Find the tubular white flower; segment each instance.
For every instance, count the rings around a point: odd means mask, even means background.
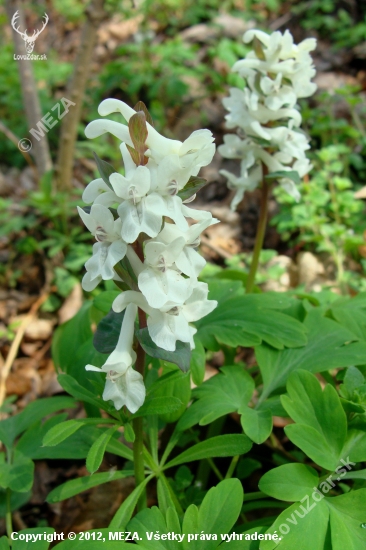
[[[308,139],[299,129],[302,117],[296,106],[297,99],[311,96],[317,87],[310,79],[316,74],[309,52],[315,48],[317,42],[313,39],[307,39],[296,46],[288,30],[283,35],[277,31],[270,35],[258,30],[249,30],[243,36],[244,43],[253,43],[253,50],[248,53],[245,59],[240,60],[235,63],[232,70],[246,79],[247,87],[243,89],[231,88],[229,97],[223,99],[223,103],[229,113],[225,116],[228,128],[238,128],[247,138],[243,140],[236,136],[230,135],[224,136],[224,144],[219,147],[219,151],[225,158],[242,158],[241,175],[238,177],[226,171],[220,171],[229,179],[229,187],[238,190],[231,205],[234,210],[243,197],[245,191],[255,189],[260,183],[259,176],[262,163],[266,166],[269,172],[280,171],[298,171],[301,178],[312,168],[304,153],[309,149]],[[293,181],[284,177],[277,180],[294,197],[299,198],[299,193]]]
[[[126,255],[127,245],[120,237],[121,229],[121,220],[114,220],[113,216],[109,209],[102,205],[98,204],[94,204],[91,208],[90,214],[88,214],[78,207],[79,214],[86,226],[98,242],[93,245],[93,255],[86,263],[87,274],[83,278],[82,285],[85,290],[92,290],[99,283],[101,279],[108,280],[115,278],[114,266]]]
[[[209,226],[219,222],[215,219],[208,219],[196,224],[192,225],[186,232],[181,231],[173,224],[166,223],[163,229],[156,238],[156,240],[168,244],[179,238],[184,238],[184,246],[180,253],[177,256],[174,262],[176,267],[183,273],[189,277],[195,280],[206,264],[206,262],[202,256],[196,250],[200,243],[200,236],[203,230]]]
[[[190,175],[197,175],[200,167],[205,166],[211,162],[215,151],[215,147],[213,143],[214,138],[209,130],[198,130],[192,133],[190,137],[182,143],[176,140],[171,140],[162,136],[147,122],[148,135],[146,142],[148,149],[147,156],[150,156],[158,165],[167,155],[176,154],[180,159],[182,168],[190,168]],[[85,133],[88,138],[93,138],[98,137],[103,134],[109,132],[116,136],[117,138],[131,146],[133,145],[127,126],[116,122],[103,119],[98,119],[90,123],[85,129]],[[99,106],[98,112],[103,116],[116,112],[120,112],[128,122],[136,111],[120,100],[112,99],[106,99]]]
[[[197,330],[189,324],[202,318],[215,309],[217,305],[216,301],[207,299],[208,291],[208,284],[200,282],[191,288],[190,296],[184,298],[184,302],[177,303],[173,302],[167,302],[163,307],[156,309],[150,306],[145,296],[141,293],[134,291],[127,291],[123,293],[115,299],[112,306],[113,310],[117,312],[122,311],[132,302],[148,314],[147,324],[150,336],[156,345],[168,351],[175,351],[177,339],[183,342],[189,343],[192,350],[194,347],[194,342],[193,337]]]
[[[136,359],[136,354],[132,347],[134,331],[134,323],[137,312],[137,306],[131,303],[127,306],[123,321],[119,338],[116,348],[109,357],[104,365],[100,368],[90,365],[85,366],[86,370],[91,371],[103,372],[107,373],[106,383],[103,395],[104,401],[112,400],[116,409],[119,410],[125,404],[132,414],[137,411],[143,403],[145,398],[145,388],[141,374],[134,370],[132,366]]]
[[[190,294],[191,280],[185,278],[174,268],[174,264],[184,248],[185,242],[184,238],[179,238],[167,245],[156,241],[149,241],[145,247],[146,265],[145,269],[141,272],[138,278],[138,285],[150,306],[157,308],[161,308],[168,302],[184,302],[185,297]]]
[[[256,164],[255,168],[249,172],[244,168],[242,167],[240,178],[231,173],[225,170],[220,170],[220,174],[224,175],[228,180],[228,184],[229,189],[236,190],[236,193],[232,201],[231,206],[234,211],[242,200],[244,196],[245,191],[252,191],[258,187],[262,180],[263,172],[261,164]]]
[[[206,283],[197,283],[190,295],[183,304],[176,304],[169,302],[159,311],[154,310],[148,318],[147,322],[151,338],[158,346],[169,351],[175,351],[177,340],[189,343],[192,350],[195,347],[193,337],[197,330],[189,324],[200,319],[210,313],[217,305],[216,301],[207,299],[208,291],[208,287]]]
[[[82,199],[86,204],[90,204],[95,202],[101,204],[105,206],[110,206],[116,202],[120,202],[120,200],[110,187],[100,178],[99,178],[89,183],[83,192]]]

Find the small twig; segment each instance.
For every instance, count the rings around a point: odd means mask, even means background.
[[[10,349],[0,373],[0,408],[4,401],[6,393],[6,381],[9,375],[12,366],[17,354],[26,329],[33,319],[41,306],[48,297],[50,293],[44,293],[32,306],[29,312],[22,321],[18,329],[15,337],[11,345]],[[0,418],[2,416],[0,412]]]
[[[287,12],[272,22],[269,26],[270,30],[275,31],[279,29],[281,27],[289,23],[289,22],[292,18],[292,14],[289,12]]]

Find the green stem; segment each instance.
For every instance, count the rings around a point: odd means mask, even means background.
[[[244,497],[244,501],[247,502],[261,499],[268,498],[268,495],[260,491],[256,492],[248,493],[245,493]]]
[[[145,474],[143,450],[144,450],[143,439],[143,417],[138,417],[133,420],[133,426],[135,434],[135,439],[133,447],[135,480],[136,486],[142,483],[145,479]],[[145,352],[139,343],[138,345],[137,352],[137,356],[135,368],[137,372],[144,376],[145,358]],[[147,507],[146,489],[144,489],[138,501],[137,506],[138,512]],[[140,328],[144,328],[146,325],[146,314],[139,309],[138,311],[139,315],[139,324]]]
[[[267,183],[264,178],[262,185],[262,191],[260,209],[260,214],[258,222],[256,238],[255,243],[251,265],[247,280],[246,287],[246,293],[252,293],[255,282],[255,278],[259,262],[260,253],[263,245],[267,222],[268,212],[268,201],[271,188],[271,185]]]
[[[237,455],[232,458],[232,459],[226,474],[225,477],[225,479],[229,479],[231,478],[233,474],[238,461],[240,457],[240,455]]]
[[[6,492],[6,529],[7,535],[9,539],[9,543],[11,546],[12,538],[11,540],[11,535],[13,531],[12,523],[11,502],[11,489],[7,487]]]
[[[135,439],[133,447],[134,463],[135,481],[137,486],[142,483],[145,479],[144,465],[143,452],[143,417],[133,419],[133,426],[135,434]],[[139,511],[147,507],[146,489],[144,490],[139,499],[137,505],[138,511]]]
[[[221,481],[225,478],[223,476],[217,467],[212,459],[213,458],[208,458],[206,459],[211,468],[216,475],[219,480]]]
[[[210,459],[202,459],[199,464],[197,471],[196,478],[196,483],[200,483],[202,490],[206,487],[210,473],[210,469],[207,467],[208,462],[211,467],[217,476],[221,481],[223,477],[216,467],[212,460],[209,462]],[[210,438],[220,434],[226,419],[226,417],[222,416],[210,424],[206,435],[206,439],[210,439]],[[198,443],[200,439],[195,438],[196,442]],[[212,467],[213,463],[213,469]]]

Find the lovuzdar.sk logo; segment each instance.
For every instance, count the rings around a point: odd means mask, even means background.
[[[18,24],[17,21],[20,18],[18,9],[14,14],[12,19],[11,24],[13,28],[17,33],[21,35],[21,36],[25,42],[25,46],[27,54],[32,54],[36,40],[40,34],[44,29],[49,21],[49,17],[45,12],[44,17],[43,27],[39,30],[34,30],[32,36],[27,36],[27,28],[23,33],[16,25]]]

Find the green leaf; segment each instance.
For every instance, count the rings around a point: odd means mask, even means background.
[[[351,471],[346,473],[341,477],[345,480],[346,479],[365,479],[366,481],[366,469],[364,469],[363,470]]]
[[[114,300],[120,293],[121,292],[113,290],[110,290],[102,292],[99,295],[94,298],[93,303],[94,307],[106,314],[108,314],[112,308],[112,304]]]
[[[106,450],[108,444],[111,438],[119,426],[114,426],[103,433],[100,436],[93,444],[87,456],[86,463],[86,467],[88,471],[92,474],[98,470],[103,460],[104,454]]]
[[[58,424],[49,430],[43,440],[43,446],[53,446],[57,445],[69,437],[81,428],[83,424],[77,420],[69,420]]]
[[[345,550],[360,550],[366,546],[366,529],[361,528],[366,514],[366,489],[354,490],[340,496],[327,498],[319,491],[312,493],[309,499],[305,498],[303,504],[297,503],[283,511],[267,532],[272,533],[277,532],[281,538],[281,542],[268,540],[261,543],[261,550],[292,550],[299,546],[299,541],[306,541],[306,548],[313,550]]]
[[[362,373],[355,367],[351,366],[347,370],[343,380],[345,388],[346,388],[350,395],[352,395],[354,391],[365,383],[365,379]]]
[[[44,422],[40,421],[34,424],[22,435],[17,444],[16,451],[34,460],[37,459],[68,458],[70,459],[85,458],[90,447],[90,440],[82,429],[77,433],[70,436],[67,441],[63,441],[54,447],[47,447],[43,446],[43,439],[46,435],[48,431],[61,423],[67,418],[67,414],[60,414],[49,419]]]
[[[165,465],[164,469],[168,468],[187,462],[214,457],[224,457],[240,455],[248,452],[252,446],[250,439],[246,436],[241,434],[227,434],[214,437],[202,442],[198,443],[185,451],[176,457],[171,461]]]
[[[134,418],[139,417],[151,415],[159,415],[168,414],[173,412],[177,410],[181,407],[182,403],[178,398],[174,397],[152,397],[151,399],[147,400],[133,416]]]
[[[57,328],[53,336],[52,345],[52,356],[56,369],[60,371],[72,373],[76,354],[81,345],[90,339],[93,335],[91,330],[90,309],[92,305],[92,301],[87,301],[82,306],[78,313],[71,319]]]
[[[5,488],[3,489],[9,488],[13,491],[18,492],[28,492],[31,488],[33,484],[34,464],[32,460],[31,460],[19,454],[15,456],[14,463],[10,464],[4,463],[0,464],[0,487]]]
[[[256,443],[259,444],[263,443],[270,435],[272,431],[272,414],[270,410],[253,409],[247,406],[242,406],[239,411],[241,415],[241,424],[246,435]]]
[[[5,536],[4,536],[0,538],[0,550],[10,550],[9,541],[8,543],[8,538]]]
[[[175,509],[175,506],[172,497],[171,493],[167,484],[166,478],[160,477],[157,481],[157,494],[158,498],[159,508],[164,515],[165,515],[169,507]]]
[[[178,196],[180,197],[182,201],[184,201],[188,199],[197,193],[201,188],[207,184],[207,180],[203,178],[196,176],[191,176],[184,188],[178,192]]]
[[[152,385],[149,392],[148,399],[152,396],[167,399],[173,397],[179,400],[181,404],[180,407],[168,413],[159,413],[162,420],[168,423],[177,421],[185,411],[190,400],[191,396],[190,377],[189,373],[183,373],[174,366],[164,364],[164,374]]]
[[[106,184],[113,190],[112,186],[109,181],[109,176],[117,171],[110,164],[99,158],[97,154],[93,151],[93,155],[97,165],[97,167],[101,177]]]
[[[93,386],[90,381],[90,373],[85,370],[85,364],[91,364],[98,367],[103,365],[105,361],[105,356],[97,352],[93,346],[93,333],[91,329],[91,313],[92,301],[87,301],[83,305],[79,312],[70,320],[57,328],[53,337],[52,348],[52,355],[55,365],[57,371],[66,373],[70,375],[82,386],[86,389],[94,390]],[[93,416],[97,416],[97,412],[96,408],[92,409],[87,403],[88,412]],[[93,373],[93,380],[97,379],[102,380],[103,376],[101,373]]]
[[[190,364],[192,379],[195,385],[199,385],[203,383],[205,373],[206,361],[206,355],[205,350],[201,342],[198,338],[194,338],[195,346],[191,353],[191,360]]]
[[[16,437],[24,431],[30,426],[40,420],[45,416],[49,415],[61,409],[74,408],[76,404],[73,398],[65,396],[59,396],[55,397],[38,399],[28,404],[22,412],[0,422],[0,440],[10,449]]]
[[[254,382],[251,376],[246,372],[242,366],[222,366],[219,374],[210,378],[193,391],[193,397],[197,399],[189,408],[185,414],[186,420],[190,417],[193,425],[198,422],[201,425],[207,425],[222,416],[236,411],[249,402],[252,396],[255,386]],[[185,425],[184,430],[192,426]]]
[[[16,452],[20,452],[25,456],[34,459],[81,459],[86,458],[91,446],[94,442],[105,430],[96,428],[91,425],[83,425],[77,432],[73,434],[66,440],[53,447],[45,447],[42,443],[45,436],[49,430],[61,423],[65,420],[65,414],[50,418],[44,423],[39,422],[35,424],[25,432],[19,441],[16,448]],[[133,451],[114,438],[109,441],[107,451],[127,459],[128,460],[133,460]]]
[[[176,348],[174,352],[167,351],[160,348],[153,342],[147,328],[136,331],[136,336],[145,352],[152,357],[175,364],[184,372],[188,372],[190,365],[191,351],[190,344],[177,341]]]
[[[314,373],[345,366],[364,363],[366,354],[366,345],[362,342],[353,343],[354,337],[348,330],[328,318],[322,317],[321,312],[315,309],[309,312],[304,322],[304,326],[308,331],[308,343],[300,349],[276,350],[266,345],[262,345],[256,348],[256,357],[263,377],[264,387],[260,400],[261,402],[277,388],[284,386],[290,374],[300,368]]]
[[[296,171],[288,170],[290,171],[284,170],[282,171],[278,171],[272,172],[265,176],[265,180],[271,181],[272,180],[277,180],[283,178],[291,179],[295,184],[300,185],[301,183],[301,179],[298,172]]]
[[[62,374],[58,376],[58,380],[63,389],[72,395],[77,399],[84,401],[104,410],[109,411],[110,409],[109,405],[104,401],[102,399],[98,399],[92,392],[86,389],[77,382],[72,376],[66,374]]]
[[[264,341],[276,348],[281,349],[285,346],[292,348],[305,345],[307,341],[306,334],[306,327],[291,316],[275,310],[266,308],[264,299],[261,306],[253,306],[253,298],[249,295],[241,296],[242,286],[239,282],[230,281],[219,281],[222,288],[218,293],[215,282],[209,284],[209,299],[217,299],[215,295],[219,295],[217,308],[211,313],[195,323],[198,330],[197,336],[206,348],[215,351],[220,350],[220,343],[234,347],[239,346],[250,347]],[[257,304],[261,303],[257,300]]]
[[[99,485],[127,477],[134,476],[134,470],[123,470],[121,471],[114,471],[99,473],[89,476],[80,477],[66,482],[58,486],[49,493],[46,500],[47,502],[52,503],[63,501],[91,488]]]
[[[327,535],[329,515],[329,510],[324,499],[320,493],[316,493],[316,499],[310,498],[308,503],[305,499],[303,504],[297,503],[294,504],[282,512],[267,532],[272,534],[276,532],[278,536],[281,540],[266,540],[261,543],[261,550],[293,550],[300,547],[300,542],[305,541],[306,547],[310,550],[330,550],[330,547],[325,545]]]
[[[128,423],[127,422],[124,426],[124,436],[127,442],[133,443],[135,440],[135,433],[132,424]]]
[[[186,510],[183,520],[182,530],[185,535],[184,539],[188,538],[188,534],[193,534],[197,533],[198,529],[198,509],[196,505],[192,504]],[[184,550],[187,548],[187,542],[183,541],[184,547],[183,545]]]
[[[99,353],[108,354],[112,353],[115,350],[120,334],[125,311],[117,313],[111,309],[105,317],[100,322],[95,333],[94,332],[93,344],[95,348]]]
[[[139,512],[131,521],[127,527],[129,531],[136,531],[142,540],[138,544],[149,550],[175,550],[182,545],[174,541],[169,541],[167,536],[165,540],[148,539],[147,534],[158,532],[162,535],[170,533],[185,534],[182,546],[183,549],[189,549],[212,550],[220,544],[221,540],[220,535],[229,532],[239,516],[243,501],[243,491],[240,481],[235,479],[221,481],[217,486],[210,489],[204,498],[199,509],[193,504],[189,506],[184,516],[182,529],[176,512],[172,506],[166,508],[163,515],[161,508],[153,507]],[[201,534],[202,532],[209,535],[216,535],[216,539],[191,541],[188,543],[187,535],[196,533]]]
[[[270,496],[277,499],[292,502],[301,500],[307,495],[314,491],[314,487],[318,487],[319,479],[317,471],[308,466],[301,464],[286,464],[272,469],[263,475],[259,483],[259,489]]]
[[[154,476],[153,475],[146,477],[144,481],[137,486],[134,490],[124,501],[117,511],[112,520],[109,526],[110,531],[124,530],[131,518],[138,501],[141,495],[147,484]]]
[[[168,530],[165,518],[161,510],[155,506],[149,509],[146,509],[138,513],[130,522],[127,527],[128,531],[137,532],[142,540],[139,543],[145,548],[151,550],[174,550],[178,547],[176,543],[168,540],[155,540],[153,536],[150,542],[147,537],[147,533],[151,533],[159,532],[160,535],[166,534],[167,536]],[[181,532],[180,525],[178,532]]]
[[[362,489],[357,491],[352,491],[336,498],[326,499],[330,510],[330,522],[332,545],[332,550],[357,550],[366,547],[366,529],[360,526],[365,523],[366,509],[366,489]]]
[[[186,536],[183,542],[183,548],[186,550],[212,550],[217,547],[220,543],[214,540],[196,540],[188,543],[187,533],[197,533],[216,534],[219,541],[221,534],[229,533],[239,516],[243,501],[243,490],[239,479],[228,479],[220,482],[217,486],[210,489],[204,498],[197,514],[194,522],[183,520],[183,532]],[[186,514],[189,520],[188,509]]]
[[[351,299],[343,297],[337,300],[330,305],[330,310],[335,320],[352,332],[359,340],[366,340],[366,293],[361,293]]]
[[[287,386],[288,395],[282,396],[281,400],[284,407],[296,424],[291,424],[285,427],[285,432],[291,441],[301,449],[313,460],[324,468],[332,471],[338,466],[347,433],[347,419],[336,390],[329,384],[322,390],[319,382],[315,376],[305,371],[297,371],[290,376]]]

